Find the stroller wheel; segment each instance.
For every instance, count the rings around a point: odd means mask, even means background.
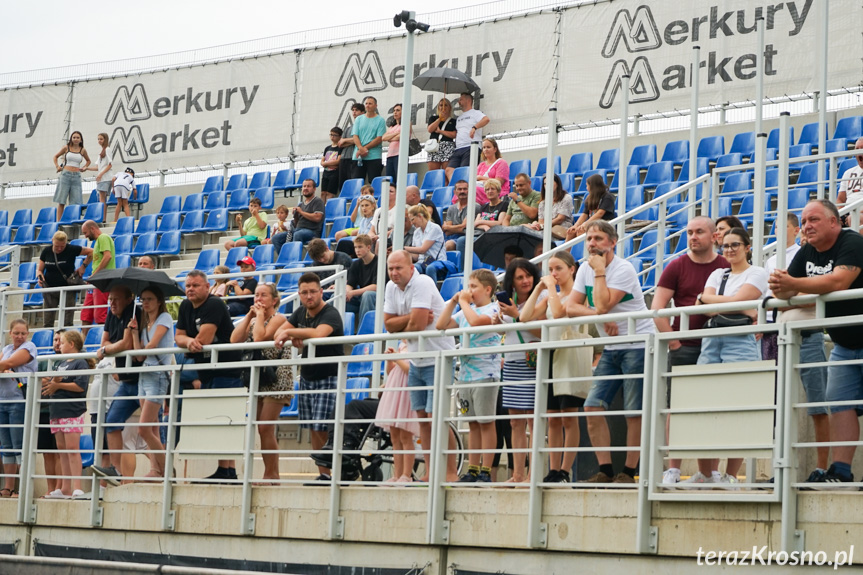
[[[362,469],[362,481],[368,481],[381,482],[383,479],[383,472],[380,466],[370,466]]]

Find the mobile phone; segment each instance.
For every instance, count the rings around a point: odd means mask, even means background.
[[[511,299],[509,295],[506,291],[500,291],[495,294],[497,300],[507,305],[512,305]]]

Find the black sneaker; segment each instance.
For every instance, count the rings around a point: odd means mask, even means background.
[[[198,481],[192,482],[195,484],[215,484],[220,483],[224,480],[233,479],[237,479],[236,470],[232,468],[217,467],[216,471],[212,474]]]
[[[560,476],[561,471],[557,470],[550,470],[548,474],[543,478],[542,483],[554,483],[558,482],[559,474]]]
[[[568,471],[559,470],[557,477],[553,482],[558,483],[570,483],[570,475]]]
[[[479,479],[479,474],[469,471],[464,474],[459,478],[458,483],[476,483]]]
[[[227,468],[227,470],[224,478],[230,480],[237,480],[238,478],[235,468],[231,467],[232,468]]]
[[[850,483],[854,482],[853,474],[846,476],[837,472],[834,465],[831,465],[825,474],[818,476],[814,482],[810,485],[811,489],[818,490],[833,490],[856,491],[859,489],[853,486],[844,486],[843,483]]]
[[[92,468],[94,474],[103,478],[108,483],[114,486],[120,486],[122,478],[114,466],[109,466],[105,467],[93,465]]]

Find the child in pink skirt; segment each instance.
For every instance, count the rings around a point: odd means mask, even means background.
[[[416,412],[411,409],[407,386],[409,363],[408,359],[394,359],[386,362],[387,379],[384,389],[397,391],[386,391],[381,394],[375,425],[389,431],[394,451],[411,451],[410,453],[393,454],[394,466],[393,476],[385,481],[389,483],[412,483],[412,473],[415,456],[413,452],[415,448],[414,437],[419,434],[419,427],[416,421]],[[398,351],[403,353],[408,347],[403,340]],[[391,354],[397,351],[388,347],[385,353]],[[402,421],[392,421],[397,419]]]
[[[79,448],[80,436],[84,429],[84,419],[86,412],[85,398],[90,376],[70,373],[42,379],[42,395],[55,399],[76,399],[80,401],[52,401],[49,405],[49,420],[52,432],[55,436],[63,477],[59,483],[60,487],[44,497],[51,499],[83,499],[87,497],[81,488],[82,463]],[[78,331],[64,331],[61,336],[60,348],[61,354],[72,354],[81,353],[84,346],[84,339]],[[91,359],[68,359],[57,366],[57,371],[72,371],[91,369],[95,368],[95,361]]]

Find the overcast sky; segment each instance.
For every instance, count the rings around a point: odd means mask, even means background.
[[[231,0],[149,0],[142,2],[71,3],[59,0],[16,1],[4,0],[0,22],[0,73],[45,68],[153,55],[219,45],[300,31],[373,20],[388,19],[401,10],[415,10],[419,13],[457,8],[466,4],[479,4],[479,0],[438,0],[432,4],[397,0],[375,0],[369,3],[334,0],[323,2],[308,2],[301,0],[253,0],[246,2]]]

